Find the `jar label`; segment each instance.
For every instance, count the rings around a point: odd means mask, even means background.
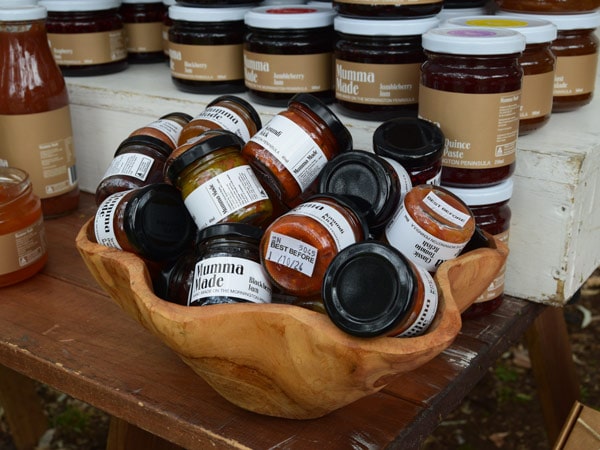
[[[129,176],[140,180],[145,181],[151,169],[154,162],[154,159],[145,155],[133,153],[126,153],[114,157],[103,177],[102,180],[112,176]]]
[[[58,65],[63,66],[80,66],[101,64],[124,60],[127,56],[127,51],[125,45],[125,38],[123,29],[109,31],[92,33],[61,34],[53,33],[48,33],[48,39],[54,57]]]
[[[290,119],[281,115],[275,115],[268,124],[253,136],[250,140],[260,145],[270,153],[289,171],[304,192],[311,185],[327,162],[327,157],[318,145],[307,132]]]
[[[594,91],[598,58],[598,51],[592,54],[572,56],[557,56],[554,83],[553,95],[558,97],[561,96],[572,96],[590,93]]]
[[[420,72],[421,63],[403,64],[369,64],[346,61],[337,59],[335,67],[336,71],[336,78],[335,94],[337,99],[359,104],[364,104],[390,106],[417,104],[418,100]]]
[[[246,125],[242,117],[230,109],[214,105],[208,107],[194,118],[192,122],[199,120],[205,120],[216,124],[221,128],[230,131],[234,133],[246,142],[251,138],[250,131]]]
[[[147,125],[143,128],[150,128],[158,131],[165,135],[171,143],[171,147],[175,148],[177,144],[183,126],[173,120],[165,119],[159,119]]]
[[[423,204],[427,206],[437,214],[452,223],[461,228],[463,228],[472,216],[457,209],[443,200],[432,191],[430,191],[423,199]]]
[[[432,275],[423,268],[418,266],[415,266],[417,273],[424,285],[424,294],[423,305],[414,323],[406,330],[398,335],[398,337],[411,337],[423,334],[428,328],[435,318],[438,307],[438,293],[437,286]]]
[[[410,6],[424,4],[431,4],[442,3],[443,0],[336,0],[336,3],[358,4],[369,5],[381,5],[404,6]]]
[[[0,266],[0,275],[3,275],[18,271],[34,263],[44,256],[46,252],[46,242],[44,230],[43,218],[41,215],[36,221],[28,226],[17,231],[2,235],[0,235]]]
[[[122,250],[117,238],[114,225],[115,215],[118,205],[123,197],[130,191],[126,191],[118,192],[109,196],[101,203],[96,212],[94,219],[94,232],[97,243],[104,246]]]
[[[412,183],[410,175],[404,167],[397,161],[391,158],[385,157],[381,157],[385,160],[391,165],[398,176],[400,182],[401,192],[401,202],[404,197],[412,188]]]
[[[315,220],[325,228],[330,234],[336,245],[338,252],[350,245],[356,242],[356,240],[351,223],[344,217],[344,215],[331,206],[322,203],[309,201],[301,204],[294,208],[290,213],[309,217]]]
[[[261,264],[244,258],[223,256],[206,258],[196,263],[187,306],[193,306],[197,303],[203,304],[203,299],[211,297],[233,297],[255,303],[270,303],[272,288],[265,274]]]
[[[243,216],[243,209],[254,203],[269,199],[249,165],[242,165],[223,172],[207,181],[198,187],[185,198],[184,202],[199,229],[203,229],[210,225],[220,222],[224,218],[237,212]]]
[[[265,256],[266,260],[276,263],[297,271],[309,277],[312,276],[319,250],[315,247],[302,241],[286,235],[274,232],[270,232],[267,250]]]
[[[443,91],[429,88],[421,84],[419,98],[419,116],[440,126],[445,136],[444,151],[442,159],[442,166],[467,170],[474,169],[487,169],[510,165],[515,161],[515,157],[519,123],[521,90],[503,93],[481,94],[462,93]]]
[[[520,113],[520,119],[530,119],[539,117],[543,117],[550,114],[552,109],[552,102],[554,82],[554,71],[544,73],[524,76],[522,80],[522,93]]]
[[[492,300],[498,297],[503,294],[504,290],[505,275],[506,267],[506,261],[500,269],[497,275],[491,283],[487,288],[473,303],[481,303]],[[495,238],[508,245],[509,235],[509,229],[498,234],[494,235]]]
[[[155,22],[133,23],[128,22],[123,24],[126,38],[127,52],[134,53],[163,52],[162,31],[162,22]]]
[[[313,54],[295,54],[291,55],[277,54],[267,54],[255,53],[244,50],[243,55],[245,84],[247,88],[258,91],[282,93],[320,92],[333,89],[332,63],[333,57],[332,52]]]
[[[34,193],[42,199],[57,196],[73,190],[77,182],[77,175],[75,165],[75,152],[73,146],[73,137],[69,105],[55,110],[41,113],[17,115],[0,115],[0,157],[8,162],[9,166],[18,167],[28,172],[31,179]]]
[[[174,78],[199,81],[214,81],[243,80],[244,78],[242,59],[243,48],[243,44],[219,45],[192,45],[180,44],[171,42],[169,45],[169,50],[171,74]]]

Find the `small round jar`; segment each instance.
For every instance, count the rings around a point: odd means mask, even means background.
[[[314,6],[295,5],[293,6],[266,6],[254,8],[245,15],[245,23],[248,28],[243,51],[245,84],[251,99],[257,103],[275,106],[284,106],[295,93],[311,93],[327,103],[333,102],[334,96],[332,68],[334,39],[333,23],[335,12],[330,8]]]
[[[176,149],[168,160],[165,169],[167,179],[179,189],[187,207],[200,230],[216,223],[227,222],[242,222],[259,226],[271,218],[273,207],[271,201],[245,158],[240,151],[244,143],[238,136],[226,130],[217,129],[206,131],[197,138],[189,141]]]
[[[522,54],[518,59],[523,71],[519,128],[519,135],[524,135],[541,127],[549,121],[551,114],[556,59],[551,49],[551,45],[557,35],[557,28],[551,21],[533,18],[529,19],[506,16],[471,16],[447,20],[443,25],[447,27],[502,27],[511,29],[519,32],[525,36],[526,46]]]
[[[119,72],[127,68],[127,53],[123,23],[118,13],[120,2],[116,0],[40,0],[39,4],[47,8],[48,14],[46,25],[49,43],[55,59],[63,74],[69,76],[92,76],[109,74]]]
[[[267,228],[260,244],[261,261],[272,284],[285,294],[298,297],[311,297],[320,293],[326,270],[336,254],[348,246],[368,238],[368,226],[358,207],[347,197],[333,195],[317,194],[274,220]]]
[[[600,7],[600,0],[508,0],[495,0],[496,4],[500,9],[517,13],[551,14],[568,14],[586,12],[592,12]]]
[[[167,9],[161,0],[121,0],[120,14],[123,22],[126,37],[128,57],[129,63],[151,63],[164,61],[166,58],[163,48],[162,33],[164,14]]]
[[[239,97],[231,95],[224,95],[216,98],[208,104],[206,108],[191,120],[182,130],[179,139],[179,145],[183,144],[189,140],[198,136],[204,132],[211,129],[224,129],[233,132],[246,143],[262,126],[262,122],[260,116],[254,107],[247,101]]]
[[[289,101],[287,109],[278,113],[247,142],[242,151],[247,158],[259,177],[273,192],[280,201],[289,206],[295,206],[301,197],[302,193],[308,191],[326,163],[340,153],[352,149],[353,142],[351,134],[341,121],[323,102],[310,94],[298,94]]]
[[[349,196],[365,212],[371,236],[377,237],[382,232],[406,193],[412,188],[410,177],[404,168],[398,164],[394,165],[389,161],[373,153],[359,150],[354,150],[340,154],[327,163],[322,170],[318,179],[318,193]]]
[[[462,187],[480,187],[498,183],[510,177],[514,171],[516,148],[519,126],[520,103],[523,72],[518,59],[525,47],[525,39],[523,35],[513,30],[501,28],[436,28],[424,33],[422,43],[428,59],[422,66],[421,81],[419,96],[419,117],[439,125],[445,137],[444,154],[442,160],[441,184]]]
[[[483,230],[489,233],[499,240],[508,245],[511,214],[509,203],[513,190],[513,180],[509,179],[500,184],[484,188],[446,188],[463,200],[470,208],[475,218],[476,224]],[[492,313],[502,304],[503,299],[505,272],[506,265],[504,264],[496,277],[489,286],[462,315],[466,318],[477,318]]]
[[[10,167],[0,167],[0,256],[0,287],[11,285],[27,279],[39,272],[44,266],[48,257],[44,229],[44,225],[40,199],[33,193],[31,181],[27,173],[21,169]]]
[[[446,189],[436,185],[417,185],[406,196],[385,230],[385,240],[400,251],[410,260],[417,265],[431,272],[435,272],[442,263],[458,256],[471,238],[475,230],[476,223],[472,212],[464,202]]]
[[[440,12],[443,4],[443,0],[421,0],[416,2],[409,0],[333,0],[332,4],[334,9],[339,15],[343,16],[363,18],[392,19],[406,19],[433,16]]]
[[[175,5],[169,8],[169,16],[173,22],[169,32],[169,50],[171,77],[174,84],[180,91],[205,94],[245,92],[243,56],[243,46],[245,33],[244,15],[251,7],[229,7],[225,8],[213,7],[188,7]]]
[[[323,283],[322,296],[325,309],[334,324],[347,333],[355,336],[364,337],[388,336],[393,337],[411,337],[420,335],[426,332],[436,315],[438,307],[438,290],[433,277],[425,270],[415,265],[393,247],[377,241],[358,242],[346,248],[337,255],[329,266]]]
[[[106,198],[99,206],[94,218],[93,234],[89,239],[99,244],[133,253],[152,261],[162,261],[176,257],[189,247],[195,235],[196,229],[177,189],[167,184],[161,183],[116,193]]]
[[[402,115],[416,116],[417,112],[420,72],[420,67],[426,58],[421,45],[421,35],[440,23],[436,17],[417,19],[389,20],[369,20],[338,16],[334,20],[334,28],[338,35],[335,45],[335,88],[336,108],[344,115],[365,120],[381,121]]]

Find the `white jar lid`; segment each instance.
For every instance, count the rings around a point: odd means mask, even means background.
[[[521,34],[513,30],[501,28],[445,28],[439,27],[427,31],[422,37],[422,46],[426,50],[443,53],[461,55],[496,55],[516,53],[523,51],[525,47],[525,37]]]
[[[352,35],[371,36],[408,36],[421,35],[427,31],[439,25],[439,19],[436,17],[430,17],[419,19],[385,20],[378,20],[358,19],[341,16],[334,17],[334,30]]]
[[[334,9],[328,7],[312,6],[301,4],[296,5],[276,6],[264,6],[253,8],[246,13],[245,20],[246,25],[257,28],[280,29],[296,29],[317,28],[329,26],[333,25],[333,21],[336,14]]]
[[[520,17],[487,15],[485,16],[468,16],[449,19],[440,26],[445,27],[470,27],[507,28],[518,32],[524,35],[527,44],[544,43],[549,43],[555,39],[557,35],[557,29],[556,25],[547,20],[536,18],[524,18]]]
[[[120,5],[120,0],[40,0],[39,5],[44,6],[50,12],[60,12],[83,11],[97,11],[113,9],[117,9]]]
[[[161,3],[164,1],[162,0],[121,0],[121,3],[126,4],[135,4],[154,3]]]
[[[30,5],[36,5],[38,2],[38,0],[0,0],[0,8],[5,7],[12,7],[12,8]]]
[[[215,22],[238,21],[243,21],[246,13],[252,8],[250,7],[226,7],[222,8],[216,7],[188,7],[176,5],[174,6],[170,6],[168,10],[169,18],[173,20],[178,20],[190,22]]]
[[[567,30],[588,29],[594,29],[600,27],[600,11],[595,11],[590,13],[557,15],[543,14],[531,14],[517,13],[505,11],[497,11],[496,15],[508,15],[530,19],[537,18],[547,20],[555,24],[559,31]]]
[[[35,20],[45,19],[47,16],[47,11],[45,7],[37,5],[23,5],[25,6],[11,7],[0,7],[0,21],[7,22],[11,22]]]
[[[442,9],[436,16],[441,22],[456,17],[472,16],[479,15],[485,15],[489,13],[489,9],[484,6],[479,7],[457,8],[452,8],[442,7]]]
[[[477,188],[461,188],[444,186],[443,187],[456,195],[469,206],[479,206],[493,204],[507,201],[512,197],[514,183],[512,177],[500,183],[492,186]]]

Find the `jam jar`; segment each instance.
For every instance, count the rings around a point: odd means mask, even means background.
[[[507,180],[494,186],[482,188],[446,188],[463,200],[470,208],[475,218],[476,224],[483,230],[489,233],[499,240],[508,245],[511,215],[509,203],[513,190],[513,181],[511,177]],[[494,311],[502,304],[504,290],[505,266],[504,264],[496,277],[489,286],[462,315],[466,318],[475,318],[486,315]]]
[[[248,29],[245,39],[243,54],[245,83],[251,100],[257,103],[275,106],[284,106],[295,93],[310,93],[330,104],[334,98],[332,67],[334,39],[333,23],[335,12],[328,7],[295,5],[296,6],[263,6],[251,9],[244,18]]]
[[[375,153],[387,159],[396,161],[408,172],[413,186],[421,184],[432,184],[439,185],[441,180],[442,162],[442,156],[444,149],[445,138],[441,130],[437,125],[420,118],[404,117],[387,120],[379,125],[373,133],[373,149]]]
[[[344,115],[365,120],[381,121],[402,115],[416,116],[417,110],[420,73],[420,66],[426,60],[421,44],[421,34],[438,25],[439,21],[435,17],[416,19],[388,20],[370,20],[337,16],[334,20],[334,28],[339,36],[335,44],[335,90],[336,108]]]
[[[262,126],[262,122],[260,116],[254,107],[248,102],[240,97],[232,95],[223,95],[214,99],[208,103],[205,109],[196,116],[185,126],[181,132],[178,143],[180,145],[210,129],[224,129],[233,132],[246,143]]]
[[[414,18],[432,16],[436,15],[441,11],[443,4],[443,0],[421,0],[417,1],[407,0],[333,0],[332,5],[334,9],[339,15],[343,16],[363,18],[392,19]]]
[[[288,108],[278,113],[247,142],[242,151],[256,171],[257,175],[282,203],[292,207],[300,201],[302,194],[310,189],[325,164],[339,153],[352,149],[353,142],[351,134],[341,121],[322,101],[310,94],[297,94],[288,103]]]
[[[519,135],[524,135],[541,127],[548,122],[551,114],[556,59],[551,49],[551,45],[557,35],[557,28],[551,21],[533,18],[528,19],[505,16],[470,16],[448,20],[443,25],[449,27],[503,27],[512,29],[519,32],[525,36],[526,46],[519,60],[523,72],[519,129]]]
[[[600,0],[513,0],[494,0],[500,9],[512,12],[516,12],[540,14],[568,14],[586,12],[592,12],[600,7]]]
[[[394,337],[412,337],[425,333],[435,318],[438,308],[438,290],[435,282],[430,273],[412,263],[400,252],[385,243],[376,241],[363,241],[347,247],[337,254],[328,268],[323,282],[322,296],[325,309],[334,324],[347,333],[361,337],[389,336]]]
[[[244,15],[251,7],[228,7],[224,8],[214,7],[188,7],[176,5],[169,8],[169,16],[173,22],[169,32],[169,54],[172,80],[177,89],[186,92],[208,94],[242,92],[246,90],[244,82],[243,47],[245,33]]]
[[[122,71],[128,67],[124,28],[118,12],[120,4],[120,0],[40,0],[39,4],[45,7],[49,11],[46,26],[50,45],[55,59],[63,74],[69,76],[90,76],[110,74]]]
[[[166,7],[161,0],[121,0],[120,13],[124,26],[129,63],[151,63],[164,61],[166,57],[163,49],[162,32],[163,23]]]
[[[273,207],[270,199],[240,150],[244,144],[242,140],[230,131],[219,129],[205,131],[200,136],[178,147],[168,159],[165,168],[166,178],[179,189],[187,207],[200,230],[212,224],[223,222],[242,222],[260,226],[272,217]]]
[[[400,251],[410,260],[417,265],[431,272],[435,272],[442,263],[458,256],[474,234],[476,224],[474,216],[469,207],[458,197],[441,186],[424,184],[416,186],[407,194],[391,220],[386,227],[384,240]]]
[[[0,287],[6,286],[20,282],[31,277],[43,268],[48,258],[43,219],[40,199],[33,193],[31,181],[27,173],[21,169],[10,167],[0,167]]]
[[[367,223],[359,208],[347,197],[331,194],[317,194],[274,220],[266,229],[260,244],[261,261],[272,284],[285,294],[298,297],[311,297],[320,293],[326,270],[336,254],[349,245],[368,239],[368,228]]]
[[[514,172],[523,71],[518,59],[525,47],[525,36],[513,30],[502,28],[440,28],[430,30],[423,35],[423,46],[428,59],[422,66],[421,82],[419,96],[419,116],[440,126],[445,138],[441,180],[442,184],[460,187],[471,187],[492,185],[507,179]]]
[[[118,192],[107,197],[96,210],[93,226],[93,235],[89,236],[90,240],[101,245],[133,253],[151,261],[162,261],[176,257],[192,244],[196,231],[194,224],[182,200],[179,192],[173,186],[163,183],[158,183],[126,191]]]

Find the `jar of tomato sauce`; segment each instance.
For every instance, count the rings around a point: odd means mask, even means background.
[[[40,199],[33,193],[31,181],[27,173],[21,169],[9,167],[0,167],[0,287],[17,283],[31,277],[43,268],[47,260],[47,252],[42,212]]]

